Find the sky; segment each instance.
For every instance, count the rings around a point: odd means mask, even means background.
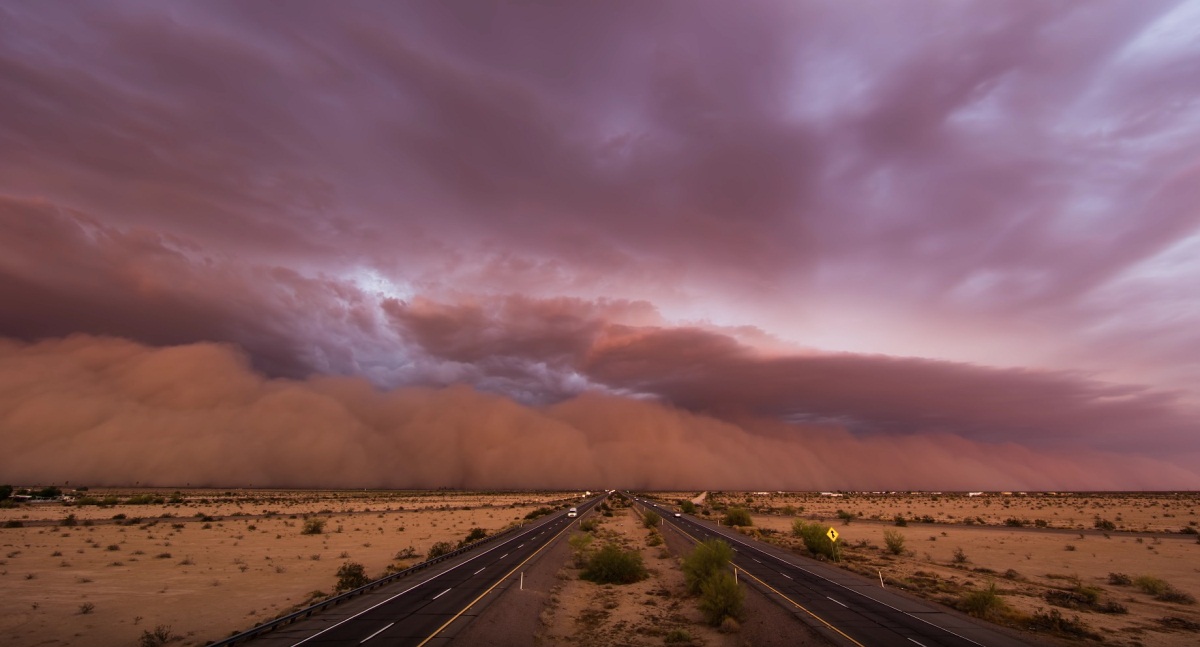
[[[329,487],[1080,490],[1200,489],[1200,41],[1200,1],[1038,2],[487,2],[15,2],[0,0],[0,436],[0,482]]]

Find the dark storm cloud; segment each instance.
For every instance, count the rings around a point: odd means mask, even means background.
[[[1167,0],[1118,3],[611,2],[562,4],[451,2],[382,3],[142,2],[0,3],[0,335],[27,341],[99,333],[166,348],[210,341],[234,344],[267,376],[362,375],[379,387],[468,385],[541,407],[597,390],[612,398],[655,398],[695,413],[755,422],[737,433],[772,433],[765,419],[845,424],[855,438],[927,438],[933,433],[1046,448],[1079,446],[1195,456],[1200,361],[1194,288],[1200,278],[1199,155],[1200,50],[1188,27],[1200,19],[1198,3]]]

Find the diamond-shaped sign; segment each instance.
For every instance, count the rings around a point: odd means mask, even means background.
[[[838,540],[839,534],[833,527],[830,527],[826,535],[832,542],[836,542]]]

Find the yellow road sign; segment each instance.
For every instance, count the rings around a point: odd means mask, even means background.
[[[833,527],[830,527],[826,535],[832,542],[836,542],[838,540],[839,534]]]

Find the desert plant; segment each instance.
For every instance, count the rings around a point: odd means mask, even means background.
[[[627,551],[615,544],[605,544],[600,550],[592,554],[580,576],[583,579],[601,584],[628,584],[645,579],[648,575],[640,553],[636,551]]]
[[[470,531],[466,537],[458,543],[460,548],[471,543],[485,538],[487,534],[483,528],[475,527],[470,530]]]
[[[856,516],[853,512],[848,511],[840,509],[838,509],[836,513],[838,518],[842,520],[845,524],[849,525]]]
[[[1134,586],[1145,593],[1156,596],[1164,593],[1171,588],[1166,581],[1156,577],[1146,575],[1140,576],[1133,581]]]
[[[907,520],[902,516],[898,514],[894,518],[894,525],[900,527],[906,527],[908,524]]]
[[[94,603],[88,602],[84,602],[79,607],[79,613],[85,615],[90,614],[94,611],[95,607]]]
[[[574,564],[576,568],[581,568],[585,566],[590,555],[591,545],[594,540],[594,535],[586,533],[579,533],[573,535],[568,539],[568,543],[573,552]]]
[[[748,511],[744,508],[738,507],[731,507],[725,512],[724,521],[728,526],[752,526],[753,522]]]
[[[696,514],[696,506],[691,500],[685,500],[680,503],[680,508],[683,513],[690,514]]]
[[[167,625],[157,625],[153,631],[148,630],[144,630],[139,640],[139,647],[161,647],[174,639],[171,627]]]
[[[733,550],[727,542],[717,539],[709,539],[697,545],[688,556],[684,558],[681,568],[685,576],[685,582],[689,591],[694,594],[700,593],[703,582],[715,573],[724,571],[732,560]]]
[[[960,601],[959,608],[970,615],[986,619],[993,617],[1003,609],[1005,605],[994,583],[990,583],[987,588],[967,593]]]
[[[705,578],[701,585],[699,607],[709,625],[718,626],[727,618],[741,619],[744,603],[744,592],[738,585],[733,575],[727,571],[720,570]]]
[[[1109,573],[1108,579],[1108,583],[1112,585],[1132,585],[1132,579],[1127,575],[1123,573]]]
[[[798,519],[793,522],[793,535],[801,538],[809,552],[815,556],[824,557],[832,561],[840,561],[840,552],[838,544],[830,539],[827,535],[827,527],[817,523],[807,523],[802,520]]]
[[[588,519],[582,520],[579,524],[580,529],[585,532],[594,532],[599,526],[599,519],[593,517]]]
[[[365,568],[362,564],[354,562],[346,562],[338,568],[336,574],[338,579],[335,589],[338,592],[356,589],[365,585],[370,581],[365,572]]]
[[[676,644],[688,645],[692,643],[692,636],[684,629],[677,628],[668,632],[664,637],[664,643],[669,645]]]
[[[1094,528],[1107,531],[1112,531],[1116,529],[1116,525],[1112,521],[1105,519],[1103,519],[1097,516],[1094,521]]]
[[[322,534],[327,520],[319,518],[313,517],[305,520],[300,534],[305,535],[309,535]]]
[[[448,542],[443,541],[434,543],[429,549],[427,553],[427,558],[431,559],[445,555],[453,551],[454,547]]]
[[[888,551],[895,555],[900,555],[904,552],[905,537],[901,532],[890,530],[884,530],[884,540]]]
[[[954,551],[953,556],[953,561],[958,564],[967,563],[969,560],[961,547],[957,547]]]
[[[643,513],[641,518],[643,526],[647,528],[653,528],[661,523],[661,516],[653,511],[648,510]]]

